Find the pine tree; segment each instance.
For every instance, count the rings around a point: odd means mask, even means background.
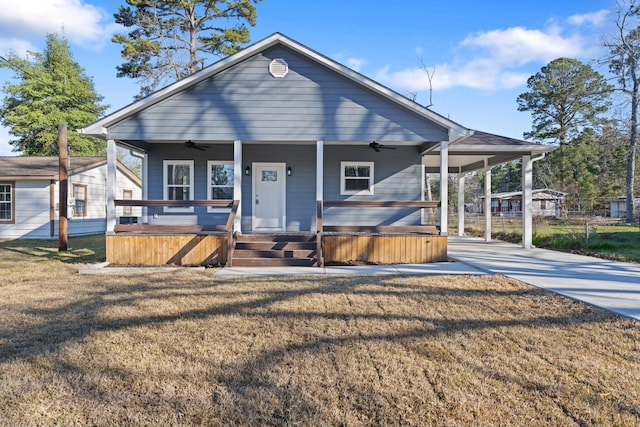
[[[117,76],[134,78],[140,81],[141,85],[140,97],[145,96],[164,84],[174,82],[202,69],[208,56],[226,56],[234,53],[250,40],[249,30],[245,24],[256,26],[256,9],[254,4],[261,0],[126,0],[128,7],[120,6],[118,12],[114,15],[117,23],[131,29],[128,33],[115,35],[111,40],[122,46],[122,56],[126,61],[117,67]]]
[[[101,104],[103,97],[98,95],[94,88],[92,79],[87,76],[83,68],[74,61],[67,40],[55,34],[47,34],[46,39],[46,46],[43,52],[29,52],[26,58],[22,58],[12,52],[2,66],[13,69],[17,83],[5,83],[3,89],[6,95],[0,110],[0,123],[9,129],[9,133],[13,138],[9,142],[13,147],[13,151],[28,155],[43,156],[58,155],[58,124],[65,123],[69,129],[81,128],[97,120],[105,111],[108,106]],[[69,151],[70,155],[99,155],[105,152],[104,143],[92,138],[81,135],[75,132],[68,132]]]

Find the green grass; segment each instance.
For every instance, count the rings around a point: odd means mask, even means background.
[[[58,240],[43,240],[37,239],[15,240],[0,240],[0,250],[2,250],[3,256],[0,260],[0,269],[9,268],[17,261],[24,262],[25,259],[37,260],[39,262],[52,263],[81,264],[105,261],[105,238],[104,234],[75,237],[68,238],[67,251],[58,251]]]
[[[569,251],[602,258],[627,262],[640,263],[640,230],[638,226],[612,222],[607,222],[593,218],[582,218],[566,220],[544,219],[535,218],[533,225],[533,246],[562,251]],[[521,243],[522,236],[521,227],[521,220],[517,218],[506,218],[494,217],[492,224],[492,238],[513,243]],[[483,236],[484,231],[477,221],[472,221],[470,226],[465,229],[470,235]]]

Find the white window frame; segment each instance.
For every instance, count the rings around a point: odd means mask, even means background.
[[[81,183],[72,183],[73,213],[72,217],[79,218],[86,218],[88,215],[87,211],[88,199],[88,185]],[[83,214],[78,213],[78,201],[84,201]],[[77,192],[79,189],[83,198],[76,197]]]
[[[0,224],[15,224],[15,181],[2,181],[0,184],[8,186],[9,188],[8,194],[10,199],[9,201],[3,201],[2,203],[10,206],[11,218],[7,219],[0,219]]]
[[[189,165],[189,200],[194,200],[194,160],[163,160],[163,199],[168,201],[168,175],[167,171],[169,166],[184,165]],[[164,207],[162,211],[166,213],[181,212],[194,212],[194,206],[190,206],[188,207]]]
[[[340,186],[341,184],[340,193],[342,195],[374,195],[374,162],[350,161],[341,161],[341,173]],[[346,177],[345,172],[345,168],[348,166],[368,166],[370,171],[370,175],[368,178],[368,190],[358,190],[360,191],[348,190],[346,188],[346,179],[351,179],[354,177]]]
[[[207,161],[207,171],[206,175],[207,181],[207,199],[212,201],[212,194],[211,173],[211,166],[218,165],[231,166],[233,171],[234,163],[231,159],[230,161]],[[231,208],[208,207],[207,210],[208,213],[229,213],[231,210]],[[218,184],[216,187],[229,187],[233,190],[234,186],[233,184],[234,180],[234,176],[232,174],[231,180],[232,184],[223,186]]]

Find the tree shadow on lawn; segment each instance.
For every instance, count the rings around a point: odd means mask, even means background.
[[[106,258],[105,235],[78,236],[69,238],[67,243],[68,251],[59,251],[58,240],[29,239],[19,240],[0,240],[0,251],[4,252],[7,258],[11,257],[10,253],[14,253],[16,262],[24,262],[26,254],[26,260],[39,261],[55,261],[74,264],[83,263],[103,262]]]
[[[93,277],[85,287],[85,294],[70,302],[47,308],[14,307],[8,310],[22,310],[39,319],[37,324],[17,325],[0,332],[0,363],[51,355],[69,344],[80,343],[95,333],[126,330],[144,326],[160,327],[180,321],[196,321],[217,317],[253,320],[286,320],[292,322],[340,321],[355,322],[373,321],[407,323],[407,327],[386,331],[364,330],[338,337],[316,335],[296,343],[273,343],[264,351],[249,355],[249,359],[221,378],[238,411],[249,410],[256,412],[256,418],[268,424],[289,422],[286,406],[295,403],[302,413],[312,415],[322,413],[311,400],[304,398],[306,391],[279,384],[263,375],[288,358],[309,354],[321,354],[331,348],[359,344],[408,342],[413,340],[446,338],[452,334],[520,327],[534,328],[559,327],[608,321],[616,316],[572,301],[573,310],[546,314],[538,310],[532,315],[514,312],[509,314],[512,318],[503,318],[490,311],[508,300],[527,300],[550,297],[548,292],[532,287],[505,289],[456,288],[444,286],[423,286],[405,281],[401,276],[332,277],[319,279],[299,278],[295,282],[284,281],[281,286],[267,285],[270,279],[260,278],[223,279],[200,276],[161,273],[129,277],[121,284],[117,277]],[[432,316],[419,313],[397,313],[381,310],[377,312],[314,308],[306,311],[282,308],[283,303],[294,303],[309,296],[357,298],[363,296],[375,298],[394,297],[422,301],[443,297],[456,300],[453,304],[463,310],[465,305],[483,304],[487,315],[483,318],[466,318],[453,314],[434,312]],[[61,374],[83,379],[78,393],[95,402],[117,402],[119,397],[103,385],[91,382],[96,376],[74,363],[60,363],[57,368]],[[146,314],[144,308],[126,317],[105,317],[103,313],[113,308],[129,308],[128,314],[136,311],[136,307],[153,307],[153,301],[174,301],[181,309],[166,313]],[[265,393],[278,397],[281,408],[266,412],[256,406],[255,396]],[[131,374],[124,368],[112,368],[102,374],[124,379]],[[184,301],[199,301],[200,308],[185,306]],[[519,378],[508,378],[509,381],[526,381]],[[212,399],[216,401],[216,394],[212,390]]]

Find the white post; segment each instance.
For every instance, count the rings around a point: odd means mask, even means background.
[[[316,142],[316,201],[323,201],[323,181],[324,173],[323,169],[324,159],[324,143],[321,139]]]
[[[522,244],[525,249],[530,249],[532,246],[532,227],[533,205],[532,197],[533,183],[533,162],[530,155],[524,155],[522,158]]]
[[[148,155],[145,151],[142,161],[142,200],[148,200]],[[142,223],[148,223],[148,207],[144,206],[146,207],[142,207]]]
[[[465,176],[461,173],[459,173],[458,178],[458,231],[458,236],[464,236],[465,216]]]
[[[492,231],[491,195],[491,168],[488,164],[488,160],[485,159],[484,176],[484,197],[485,229],[485,241],[491,241],[492,237],[491,235]]]
[[[233,227],[235,231],[241,231],[242,207],[242,179],[243,175],[242,158],[242,141],[238,140],[234,140],[234,187],[233,194],[234,200],[240,200]]]
[[[448,141],[442,141],[440,149],[440,199],[441,203],[440,218],[440,235],[444,236],[448,236]]]
[[[117,153],[115,140],[109,139],[107,142],[107,165],[106,188],[106,234],[113,234],[115,229],[116,219],[115,199],[117,178],[116,175],[116,171]]]

